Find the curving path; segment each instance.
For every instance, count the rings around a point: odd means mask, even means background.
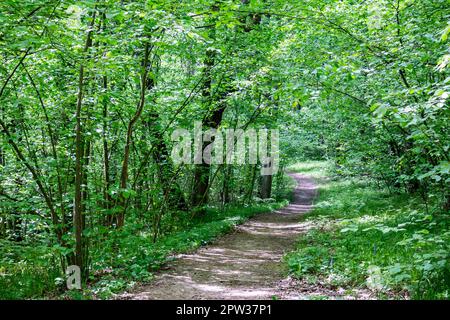
[[[294,192],[294,199],[293,203],[284,208],[271,213],[259,214],[243,224],[237,227],[235,232],[224,236],[217,240],[214,244],[201,248],[192,254],[179,255],[177,259],[172,262],[169,269],[158,274],[150,284],[137,288],[134,292],[121,294],[119,299],[248,299],[270,299],[274,296],[284,296],[278,284],[286,275],[280,260],[285,253],[293,249],[299,233],[303,232],[308,229],[308,224],[299,222],[299,217],[311,209],[313,200],[316,194],[316,186],[310,177],[299,174],[289,174],[298,182]]]

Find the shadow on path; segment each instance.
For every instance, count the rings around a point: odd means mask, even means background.
[[[220,238],[213,244],[199,249],[193,254],[179,255],[175,261],[170,265],[170,269],[157,274],[155,278],[149,285],[143,286],[130,293],[121,294],[118,299],[258,299],[270,299],[275,295],[279,295],[277,285],[283,278],[283,267],[280,261],[285,253],[293,249],[299,234],[309,229],[309,224],[305,222],[299,223],[299,217],[311,209],[313,200],[316,194],[316,187],[311,178],[300,174],[289,174],[298,182],[295,189],[293,203],[284,208],[270,213],[260,214],[251,219],[247,222],[237,227],[235,232]]]

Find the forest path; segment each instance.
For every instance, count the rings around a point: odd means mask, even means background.
[[[158,274],[150,284],[137,288],[134,292],[121,294],[118,298],[139,300],[144,299],[270,299],[274,296],[282,298],[290,298],[280,286],[285,275],[281,259],[283,255],[293,249],[299,234],[306,231],[309,227],[308,223],[301,223],[299,217],[311,209],[313,200],[317,192],[316,185],[309,176],[293,173],[289,175],[298,181],[294,191],[294,201],[289,205],[273,212],[257,215],[245,223],[237,227],[234,233],[223,236],[212,244],[199,249],[195,253],[179,255],[170,265],[169,269]]]

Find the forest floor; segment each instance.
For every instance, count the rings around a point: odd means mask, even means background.
[[[137,288],[133,291],[119,295],[119,299],[271,299],[275,297],[283,298],[284,294],[279,282],[285,278],[286,272],[281,261],[284,254],[293,249],[299,234],[308,230],[308,224],[299,222],[300,216],[307,212],[311,209],[313,200],[316,195],[316,185],[310,177],[298,174],[290,174],[297,182],[294,192],[292,204],[270,213],[259,214],[235,229],[233,233],[223,236],[211,245],[201,248],[192,254],[184,254],[180,255],[148,285]]]
[[[194,253],[180,255],[163,271],[158,274],[150,284],[138,287],[131,291],[117,295],[118,299],[283,299],[308,299],[315,296],[337,296],[340,292],[332,292],[317,285],[312,286],[287,277],[286,269],[281,260],[283,256],[294,248],[300,234],[306,232],[313,227],[311,222],[301,221],[301,216],[310,211],[317,192],[317,186],[311,177],[293,172],[291,175],[297,182],[294,192],[292,203],[284,208],[270,213],[260,214],[239,226],[232,233],[222,237],[211,245],[201,248]]]

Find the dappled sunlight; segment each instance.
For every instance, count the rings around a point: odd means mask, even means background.
[[[276,210],[275,213],[277,213],[281,215],[286,215],[299,214],[307,212],[311,210],[311,205],[298,205],[292,204],[287,207],[281,210]]]
[[[155,281],[135,294],[125,294],[119,297],[126,299],[242,299],[268,299],[277,294],[277,282],[283,278],[283,268],[281,262],[283,255],[293,247],[299,234],[307,231],[315,225],[308,221],[300,221],[301,216],[312,208],[311,204],[317,189],[312,180],[300,174],[291,174],[299,182],[294,191],[294,199],[293,203],[282,209],[269,213],[258,215],[246,223],[237,227],[234,232],[223,237],[213,244],[203,248],[192,254],[181,254],[167,266],[167,270],[157,275]]]

